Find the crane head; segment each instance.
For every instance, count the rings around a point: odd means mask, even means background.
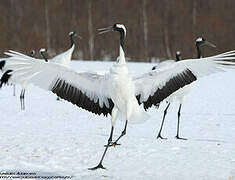
[[[47,49],[43,48],[42,48],[39,50],[40,54],[46,53],[47,51]]]
[[[117,22],[119,23],[115,23],[114,25],[104,28],[98,29],[99,33],[100,34],[101,34],[112,31],[117,31],[121,33],[123,33],[124,37],[126,36],[126,30],[125,26],[121,23]]]
[[[72,32],[69,32],[69,36],[72,37],[77,37],[81,39],[83,38],[75,32],[74,31],[70,31]]]
[[[176,61],[180,61],[181,59],[181,53],[182,52],[178,51],[176,53]]]
[[[30,54],[31,57],[34,57],[36,53],[35,50],[31,50],[29,54]]]
[[[43,48],[42,47],[39,51],[40,54],[47,63],[48,61],[48,59],[46,58],[44,53],[47,53],[47,49]]]
[[[199,46],[209,46],[215,48],[216,46],[208,41],[203,37],[201,36],[200,38],[199,36],[196,40],[196,45]]]

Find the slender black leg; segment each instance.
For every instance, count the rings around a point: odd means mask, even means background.
[[[164,113],[161,126],[158,134],[157,139],[159,138],[163,139],[167,139],[168,138],[163,138],[161,135],[161,133],[163,126],[166,114],[167,114],[167,111],[170,105],[170,104],[169,102],[165,110],[164,109]]]
[[[13,84],[13,96],[15,96],[15,84]]]
[[[23,93],[24,89],[22,89],[20,94],[20,98],[21,110],[23,110]]]
[[[177,131],[176,139],[186,140],[188,139],[184,138],[179,137],[179,127],[180,121],[181,109],[181,105],[183,104],[180,104],[178,112],[178,118]]]
[[[122,137],[125,135],[126,135],[126,131],[128,122],[128,120],[126,120],[124,129],[121,134],[116,140],[116,141],[113,142],[109,145],[112,146],[121,145],[117,143],[121,138]]]
[[[23,89],[22,100],[23,110],[25,110],[25,97],[24,99],[25,95],[25,89]]]
[[[20,96],[21,110],[25,110],[25,105],[24,101],[25,89],[22,89],[20,95]]]
[[[103,154],[101,159],[98,165],[92,168],[87,169],[90,170],[95,170],[101,168],[101,169],[105,169],[107,168],[103,167],[102,163],[106,153],[109,147],[112,142],[112,139],[114,127],[112,125],[111,130],[110,137],[109,137],[107,146],[106,147]]]

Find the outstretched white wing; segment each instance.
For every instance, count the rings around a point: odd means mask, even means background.
[[[6,59],[7,61],[5,68],[12,70],[11,74],[11,78],[16,79],[21,82],[28,81],[26,82],[31,83],[44,89],[49,90],[56,94],[60,97],[75,104],[80,107],[94,113],[99,114],[103,113],[105,115],[110,114],[113,107],[113,103],[110,98],[108,90],[106,86],[109,80],[109,75],[100,75],[96,73],[84,72],[77,72],[69,68],[56,63],[47,62],[43,61],[18,53],[13,52],[13,51],[4,53],[10,57]]]
[[[74,50],[75,46],[74,44],[73,46],[64,52],[59,54],[48,60],[49,61],[51,61],[53,63],[57,63],[68,67],[71,61],[72,54]],[[23,58],[27,59],[31,59],[33,57],[30,57],[24,54],[11,50],[9,50],[9,52],[15,55],[17,55]],[[2,59],[4,60],[8,59],[6,58]],[[0,64],[0,69],[1,67],[1,62]],[[42,60],[44,61],[44,59],[39,59]],[[34,59],[36,59],[35,57]]]
[[[70,64],[73,51],[74,51],[75,46],[73,43],[73,46],[71,48],[64,52],[52,58],[51,61],[57,63],[61,64],[65,66],[69,66],[69,64]]]
[[[145,74],[139,77],[135,77],[134,79],[136,90],[136,95],[140,103],[144,103],[144,108],[147,109],[153,105],[158,106],[160,102],[167,98],[171,94],[181,88],[195,81],[200,77],[206,76],[213,73],[224,71],[224,68],[235,67],[235,62],[230,60],[235,60],[235,51],[232,51],[210,57],[198,59],[190,59],[181,61],[157,68],[155,70]]]

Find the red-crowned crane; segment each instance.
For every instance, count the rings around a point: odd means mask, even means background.
[[[185,98],[189,93],[191,89],[192,84],[190,84],[188,85],[183,87],[178,90],[170,95],[167,99],[167,105],[164,111],[164,113],[161,125],[157,138],[166,139],[168,138],[163,138],[161,135],[161,133],[163,126],[166,114],[167,114],[167,111],[171,103],[175,101],[179,102],[178,116],[177,129],[176,139],[187,140],[186,138],[179,137],[180,120],[182,104],[183,104]],[[202,37],[198,37],[195,42],[197,50],[197,58],[202,58],[202,52],[201,47],[204,46],[216,47],[215,45],[206,40]],[[182,52],[178,51],[176,53],[176,61],[171,61],[171,63],[176,63],[180,61],[181,59],[181,53]],[[157,68],[157,66],[155,66],[151,69],[153,70]],[[164,65],[167,66],[167,65],[168,64]],[[167,68],[166,66],[165,68]]]

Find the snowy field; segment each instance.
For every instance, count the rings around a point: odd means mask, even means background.
[[[113,147],[109,149],[103,164],[108,170],[89,171],[88,168],[93,167],[99,162],[110,132],[110,118],[95,115],[79,108],[65,101],[56,101],[56,95],[32,86],[27,89],[25,94],[26,110],[21,112],[19,97],[21,88],[17,86],[17,97],[12,97],[12,87],[5,87],[0,90],[0,172],[35,172],[39,175],[48,176],[73,176],[73,179],[97,180],[104,179],[126,180],[130,179],[135,180],[235,180],[235,72],[230,71],[226,73],[215,74],[197,81],[182,107],[181,130],[181,136],[189,139],[185,141],[174,139],[176,134],[178,103],[172,104],[169,108],[162,134],[168,140],[155,140],[159,129],[164,109],[166,104],[162,104],[159,109],[152,108],[148,112],[152,117],[143,124],[129,124],[126,136],[120,141],[121,146]],[[107,70],[113,63],[87,62],[73,62],[73,67],[79,70]],[[150,70],[153,64],[141,63],[129,63],[130,70],[139,74]],[[114,139],[119,136],[124,126],[124,121],[118,121],[114,133]]]

